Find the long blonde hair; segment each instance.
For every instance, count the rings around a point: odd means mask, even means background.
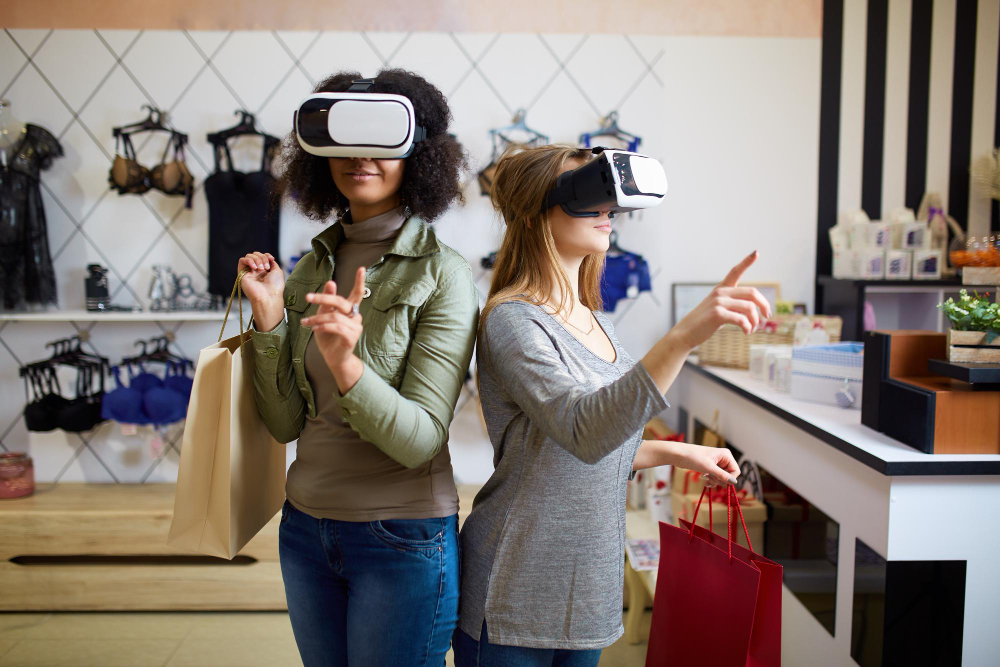
[[[567,145],[548,145],[532,148],[513,146],[507,149],[498,162],[490,192],[492,205],[506,223],[506,229],[493,268],[493,276],[487,300],[482,312],[482,323],[496,305],[518,299],[539,306],[558,283],[561,294],[557,313],[564,313],[572,294],[571,284],[558,257],[547,213],[546,198],[568,160],[587,160],[592,156],[589,150]],[[585,257],[578,274],[580,300],[589,310],[601,309],[600,283],[604,266],[604,253],[596,253]]]

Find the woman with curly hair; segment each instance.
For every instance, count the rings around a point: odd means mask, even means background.
[[[458,500],[447,445],[449,425],[472,356],[478,317],[479,298],[467,261],[438,240],[428,225],[460,197],[460,178],[466,163],[461,145],[446,132],[451,116],[445,96],[425,79],[397,68],[380,71],[369,91],[408,96],[427,135],[405,159],[325,158],[306,153],[292,132],[285,146],[279,188],[309,217],[322,222],[335,215],[336,221],[312,240],[312,251],[299,260],[287,282],[272,255],[252,252],[238,262],[248,270],[241,283],[254,311],[255,393],[258,410],[270,432],[282,443],[298,439],[296,459],[289,469],[279,535],[280,562],[294,634],[304,665],[442,665],[457,621],[459,558],[457,523]],[[341,71],[317,85],[315,92],[345,92],[361,74]]]

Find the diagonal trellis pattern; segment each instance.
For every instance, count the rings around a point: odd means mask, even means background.
[[[645,88],[661,95],[664,82],[656,67],[663,53],[653,41],[621,35],[288,32],[90,31],[49,30],[43,34],[7,29],[0,32],[0,96],[11,96],[17,117],[45,126],[62,140],[67,155],[42,177],[50,220],[62,226],[52,246],[64,309],[83,308],[82,275],[86,263],[96,262],[108,267],[115,301],[146,306],[151,263],[161,262],[193,277],[195,289],[204,290],[207,278],[207,208],[201,183],[216,167],[205,134],[231,124],[235,107],[251,108],[263,130],[282,137],[290,129],[291,109],[319,81],[334,70],[353,69],[369,75],[380,67],[405,67],[426,77],[449,97],[455,121],[453,129],[469,153],[474,171],[489,159],[487,129],[508,123],[517,108],[530,110],[529,122],[559,141],[571,141],[611,109],[622,109]],[[170,482],[179,456],[181,428],[167,432],[160,452],[149,452],[150,430],[126,436],[117,425],[107,423],[87,434],[27,434],[18,399],[0,407],[0,450],[29,449],[35,459],[39,481]],[[166,109],[171,123],[191,138],[187,161],[196,176],[194,207],[186,210],[181,199],[153,192],[124,198],[107,189],[107,172],[116,151],[109,128],[142,118],[141,103]],[[0,389],[6,397],[23,395],[16,367],[41,355],[38,348],[45,340],[79,331],[90,333],[89,349],[114,361],[131,352],[131,341],[169,331],[177,336],[177,349],[190,356],[216,337],[215,325],[167,323],[122,324],[73,322],[60,325],[0,321]],[[464,254],[479,275],[479,258],[496,247],[497,227],[491,210],[470,179],[466,205],[447,214],[437,224],[441,238]],[[319,228],[283,210],[283,260],[303,249]],[[140,161],[150,167],[159,161],[164,139],[150,133],[136,143]],[[254,169],[260,147],[239,140],[232,145],[237,168]],[[656,146],[655,129],[632,126]],[[459,400],[460,411],[475,394],[469,388]],[[609,44],[617,54],[615,62],[605,62]],[[631,317],[629,309],[620,309],[616,322]],[[608,95],[610,77],[614,77],[616,94]],[[452,448],[462,447],[462,437],[454,436]]]

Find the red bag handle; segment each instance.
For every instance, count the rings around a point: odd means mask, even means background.
[[[731,502],[734,498],[744,532],[750,551],[753,552],[753,548],[747,527],[742,512],[738,497],[733,486],[727,484],[727,540],[729,560],[731,564],[732,558],[732,543],[733,539],[732,532],[731,509],[732,505]],[[689,534],[689,542],[693,540],[694,529],[702,501],[708,491],[707,485],[703,490],[692,518]],[[712,524],[712,497],[709,492],[709,510],[710,514],[709,523],[709,528],[710,532],[714,532]]]

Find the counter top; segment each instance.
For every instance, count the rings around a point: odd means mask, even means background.
[[[687,361],[685,367],[748,400],[873,469],[887,476],[1000,475],[1000,455],[934,455],[921,452],[860,424],[860,411],[798,400],[789,395],[775,391],[762,382],[752,379],[748,371],[698,365],[696,359]]]

